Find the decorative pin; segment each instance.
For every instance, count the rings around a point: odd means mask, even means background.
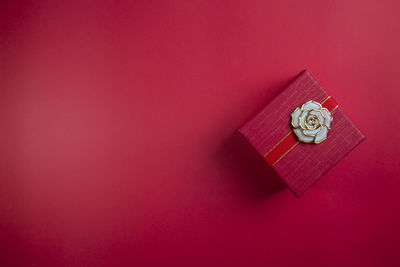
[[[292,119],[291,122],[294,132],[297,136],[300,141],[306,143],[314,143],[318,144],[322,142],[327,139],[328,132],[331,128],[331,125],[333,118],[330,112],[319,103],[312,100],[305,103],[300,107],[297,107],[291,114]]]

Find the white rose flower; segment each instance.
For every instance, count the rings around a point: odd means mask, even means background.
[[[327,138],[328,132],[331,128],[331,124],[333,119],[331,113],[319,103],[311,100],[301,106],[296,108],[291,115],[292,119],[291,124],[292,124],[294,133],[295,133],[300,141],[307,143],[316,143],[318,144],[322,142]]]

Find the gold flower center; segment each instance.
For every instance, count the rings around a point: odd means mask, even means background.
[[[319,127],[320,126],[320,122],[317,116],[310,114],[309,116],[308,114],[306,121],[306,125],[308,128],[315,129]]]

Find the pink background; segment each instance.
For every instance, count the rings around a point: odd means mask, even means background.
[[[400,1],[394,1],[127,1],[1,1],[0,12],[0,266],[399,266],[400,218],[400,151],[399,133],[400,95]],[[298,72],[307,67],[368,138],[298,200],[262,161],[254,150],[234,132],[240,125],[272,99]]]

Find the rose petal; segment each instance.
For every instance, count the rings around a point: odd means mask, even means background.
[[[317,134],[315,138],[314,143],[320,143],[324,141],[327,137],[328,132],[328,128],[327,127],[323,125],[320,133]]]
[[[309,112],[307,111],[303,111],[300,116],[299,119],[299,124],[302,129],[307,129],[305,125],[306,116],[307,117]]]
[[[315,137],[310,137],[303,134],[302,130],[299,128],[297,128],[293,130],[297,136],[299,140],[306,143],[310,143],[313,142],[314,138]]]
[[[331,114],[326,108],[323,108],[320,110],[323,115],[325,119],[325,124],[328,128],[329,130],[331,127],[331,123],[333,119],[332,115]]]
[[[299,117],[301,113],[301,110],[298,106],[292,114],[291,113],[292,119],[292,126],[296,128],[299,127]]]
[[[321,131],[321,127],[318,128],[313,130],[310,130],[306,129],[308,130],[303,130],[304,135],[308,136],[312,136],[313,137]]]
[[[309,101],[302,105],[301,109],[304,111],[316,109],[320,109],[322,107],[321,104],[318,103],[312,100],[310,101]]]

